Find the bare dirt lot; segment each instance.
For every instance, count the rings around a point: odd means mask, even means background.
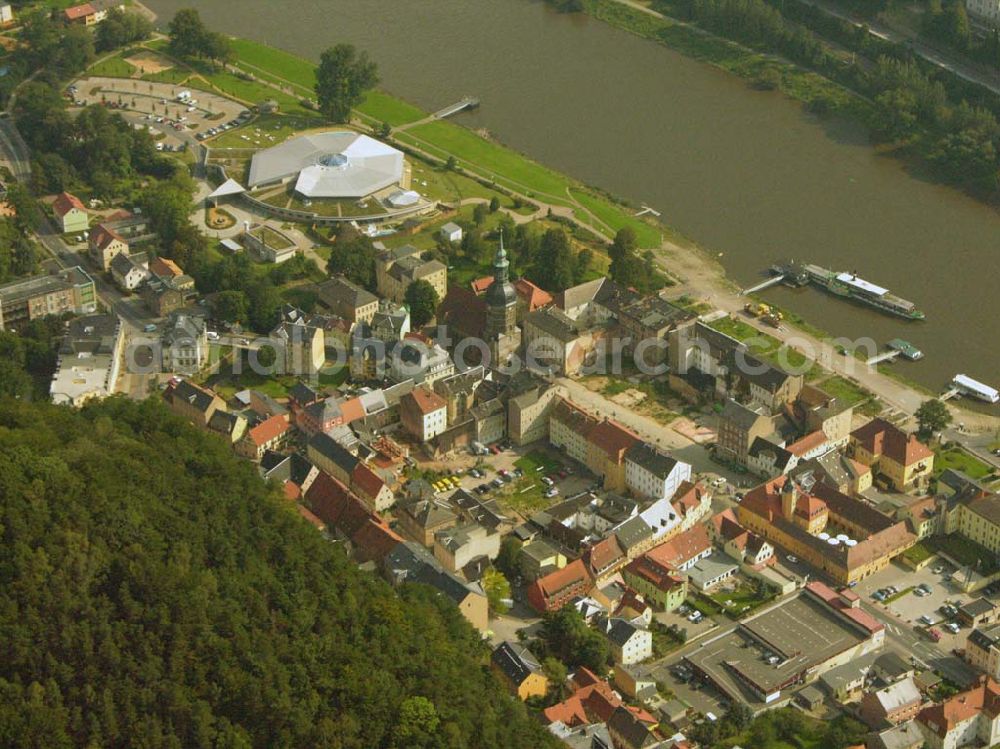
[[[174,67],[170,61],[155,52],[149,51],[144,51],[124,59],[129,63],[135,67],[137,72],[133,77],[139,77],[149,74],[155,74]]]

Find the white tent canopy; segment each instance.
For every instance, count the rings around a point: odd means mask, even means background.
[[[246,189],[234,179],[229,178],[214,191],[209,196],[210,200],[244,193]]]

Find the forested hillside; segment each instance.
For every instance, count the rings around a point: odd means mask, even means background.
[[[399,595],[377,579],[356,570],[339,548],[303,521],[259,480],[252,466],[237,460],[223,442],[186,426],[154,402],[138,404],[116,399],[78,411],[8,400],[0,402],[0,747],[264,747],[453,749],[491,747],[535,749],[556,744],[490,676],[476,635],[452,607],[424,588],[404,588]]]

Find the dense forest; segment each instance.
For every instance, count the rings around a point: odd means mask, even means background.
[[[486,650],[456,610],[426,587],[404,587],[398,594],[373,576],[358,571],[338,547],[308,525],[221,442],[184,424],[155,401],[139,404],[116,398],[78,411],[8,399],[0,401],[0,580],[0,747],[284,747],[450,749],[489,747],[535,749],[556,743],[496,681],[486,667]]]

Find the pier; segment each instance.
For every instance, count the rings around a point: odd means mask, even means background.
[[[774,276],[751,287],[740,291],[738,296],[745,296],[771,287],[780,283],[785,279],[785,274]]]
[[[655,210],[648,206],[643,205],[641,210],[634,214],[635,217],[640,217],[647,214],[650,214],[658,218],[661,216],[661,213]]]
[[[960,395],[960,388],[954,387],[939,395],[939,400],[944,401],[950,400],[950,399]]]
[[[432,115],[432,119],[444,119],[465,110],[478,108],[480,103],[478,98],[470,97],[465,97],[458,102],[442,109],[436,112]]]

